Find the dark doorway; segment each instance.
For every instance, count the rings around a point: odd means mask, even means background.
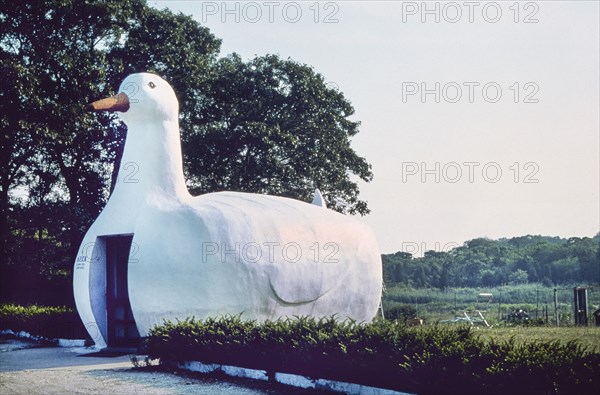
[[[127,275],[128,271],[128,262],[133,235],[125,235],[106,237],[106,298],[108,337],[108,347],[137,347],[139,344],[140,336],[135,323],[129,300]]]

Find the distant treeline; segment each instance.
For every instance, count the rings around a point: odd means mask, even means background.
[[[542,283],[546,285],[571,284],[591,284],[600,283],[600,232],[592,238],[586,237],[581,238],[575,237],[564,239],[559,237],[537,236],[530,235],[506,239],[492,240],[484,238],[478,238],[465,242],[464,245],[445,252],[431,251],[425,252],[423,257],[413,257],[411,253],[401,252],[382,255],[385,284],[399,284],[414,287],[434,287],[442,289],[453,287],[486,287],[507,284],[518,284],[532,282]]]

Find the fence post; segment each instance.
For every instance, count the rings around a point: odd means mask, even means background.
[[[556,326],[559,327],[559,320],[558,305],[557,290],[555,287],[554,292],[554,304],[555,318]]]
[[[580,326],[587,326],[587,309],[588,311],[587,302],[587,288],[576,287],[573,289],[574,293],[574,304],[573,302],[574,313],[575,325]]]

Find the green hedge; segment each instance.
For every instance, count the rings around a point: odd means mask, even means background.
[[[285,372],[420,393],[558,393],[595,393],[600,385],[600,354],[587,352],[575,342],[564,344],[557,342],[518,344],[511,340],[503,343],[482,340],[466,327],[455,328],[437,327],[410,328],[397,322],[381,321],[365,324],[348,321],[340,322],[332,318],[319,320],[303,317],[259,323],[243,320],[238,316],[228,316],[217,319],[197,320],[190,318],[175,323],[167,321],[163,325],[154,327],[145,342],[150,358],[160,358],[162,363],[171,363],[191,360],[263,369],[269,372]]]
[[[25,331],[35,336],[39,336],[51,339],[59,338],[72,339],[88,339],[89,337],[76,311],[74,311],[66,307],[54,307],[33,305],[25,306],[10,304],[2,304],[0,307],[0,329],[4,330],[9,329],[15,332]]]

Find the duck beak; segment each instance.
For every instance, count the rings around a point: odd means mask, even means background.
[[[129,110],[130,106],[129,98],[125,93],[121,92],[116,95],[109,98],[102,99],[89,104],[87,107],[87,110],[92,111],[116,111],[125,112]]]

